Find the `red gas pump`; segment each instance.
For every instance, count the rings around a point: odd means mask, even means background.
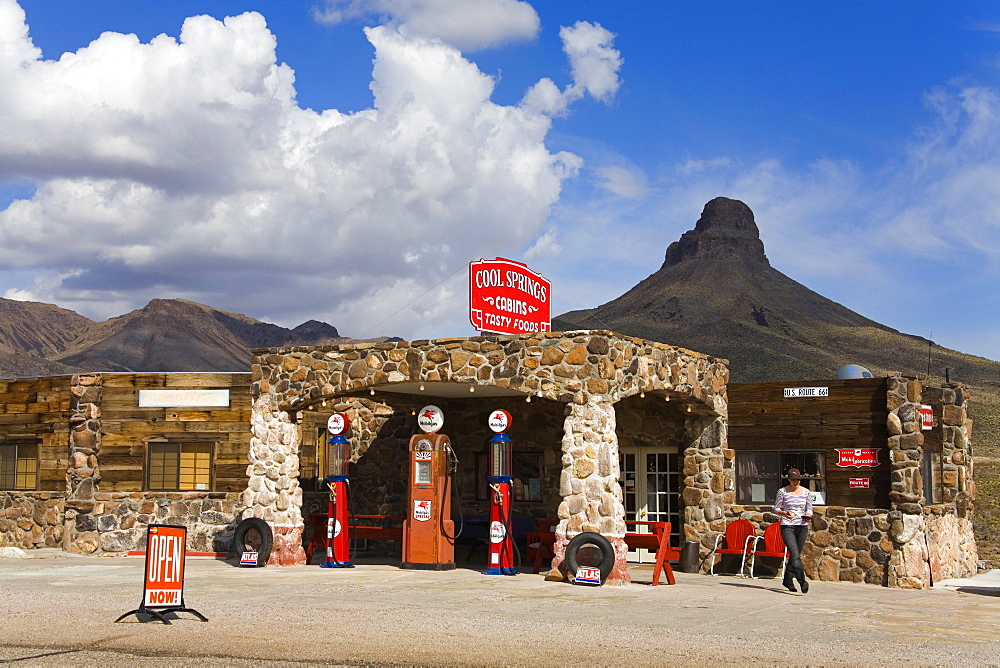
[[[413,436],[410,441],[411,474],[408,515],[404,522],[402,563],[400,567],[410,569],[449,570],[455,568],[454,555],[455,525],[451,518],[451,480],[449,476],[448,464],[451,453],[450,439],[445,435],[436,433],[443,425],[443,414],[438,407],[431,405],[423,408],[418,414],[418,426],[425,432]]]
[[[511,533],[512,502],[512,442],[505,432],[511,424],[511,415],[503,409],[492,412],[489,419],[489,426],[495,433],[490,442],[491,452],[491,469],[488,478],[492,491],[490,513],[489,558],[487,574],[515,575],[518,571],[514,565],[514,553],[515,547]]]
[[[327,428],[331,436],[328,442],[327,471],[326,481],[330,491],[328,506],[327,539],[326,544],[326,558],[321,568],[354,568],[350,561],[350,550],[348,520],[349,515],[348,498],[349,477],[348,473],[351,457],[351,449],[347,440],[343,435],[349,427],[349,420],[344,413],[335,413],[328,419]]]

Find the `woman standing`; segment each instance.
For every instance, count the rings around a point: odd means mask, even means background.
[[[796,592],[792,579],[793,575],[798,580],[802,593],[807,593],[809,588],[801,561],[801,552],[805,544],[808,531],[808,524],[811,519],[813,510],[809,491],[800,485],[801,475],[798,469],[793,468],[787,473],[788,485],[778,490],[773,509],[781,518],[781,534],[789,553],[788,561],[784,573],[783,584],[789,591]]]

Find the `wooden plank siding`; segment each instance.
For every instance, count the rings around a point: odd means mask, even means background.
[[[147,374],[105,374],[101,407],[102,441],[100,456],[101,491],[135,492],[144,490],[147,443],[153,439],[189,443],[208,443],[213,445],[213,472],[211,491],[226,492],[240,492],[246,488],[251,412],[250,375],[246,373],[153,373]],[[209,407],[139,407],[139,391],[147,389],[229,389],[229,406]]]
[[[17,442],[38,443],[38,489],[42,491],[64,492],[66,488],[66,472],[68,465],[68,419],[70,404],[72,375],[0,380],[0,443]]]
[[[825,451],[826,505],[872,508],[889,508],[890,471],[885,378],[843,380],[787,381],[760,383],[733,383],[728,385],[729,415],[729,447],[738,451]],[[879,466],[870,468],[839,467],[837,448],[875,448],[879,450]],[[829,387],[829,397],[784,398],[784,389],[792,387]],[[851,489],[849,478],[870,478],[870,489]]]

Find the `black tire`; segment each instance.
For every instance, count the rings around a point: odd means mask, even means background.
[[[240,564],[241,566],[262,567],[266,565],[273,546],[273,533],[268,523],[258,518],[248,518],[243,520],[237,525],[233,537],[232,550],[238,560],[245,551],[256,551],[258,555],[256,564]]]
[[[609,540],[601,534],[593,532],[582,532],[569,541],[565,551],[565,559],[568,571],[571,576],[576,573],[580,565],[578,561],[578,552],[580,548],[589,545],[599,548],[601,554],[601,560],[599,568],[601,576],[601,585],[605,582],[612,570],[615,562],[615,551]]]

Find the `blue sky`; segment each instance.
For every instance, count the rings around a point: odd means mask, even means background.
[[[415,338],[471,334],[465,311],[466,263],[497,255],[525,261],[553,281],[553,313],[606,303],[660,267],[666,247],[694,225],[705,202],[718,195],[741,199],[753,209],[771,264],[800,283],[876,321],[968,353],[1000,360],[1000,9],[995,2],[839,3],[466,0],[370,0],[125,2],[0,0],[0,129],[0,296],[55,303],[99,320],[118,315],[157,297],[183,297],[288,326],[313,318],[329,321],[345,335]]]

